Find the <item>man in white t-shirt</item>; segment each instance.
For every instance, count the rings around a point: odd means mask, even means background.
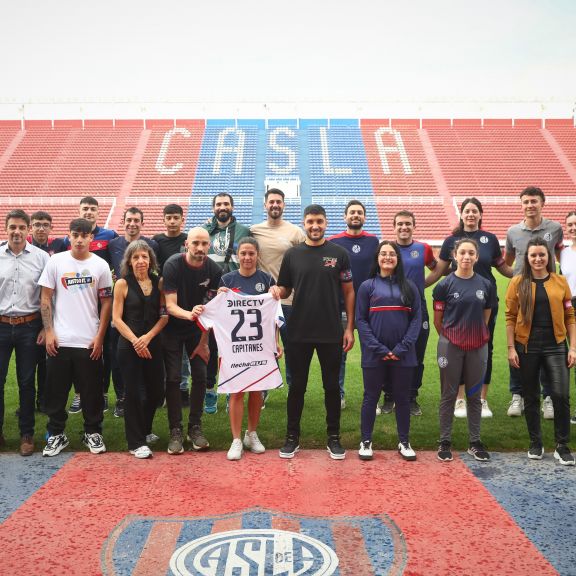
[[[41,300],[41,314],[46,333],[47,368],[46,391],[46,412],[49,417],[47,444],[43,451],[43,456],[55,456],[70,443],[64,433],[67,417],[66,404],[73,381],[82,398],[82,411],[84,419],[84,444],[95,454],[105,452],[102,431],[104,400],[101,389],[103,344],[111,313],[112,278],[109,266],[105,260],[90,252],[90,244],[93,240],[92,223],[79,217],[71,222],[69,235],[71,250],[52,256],[38,281],[42,287]]]
[[[283,257],[287,250],[305,241],[306,236],[302,228],[284,219],[283,215],[285,208],[285,195],[283,191],[277,188],[269,188],[265,194],[264,205],[267,215],[267,219],[260,223],[252,225],[250,229],[251,235],[258,240],[259,248],[259,259],[258,264],[259,268],[277,280]],[[286,381],[290,387],[291,381],[291,375],[289,354],[287,350],[287,328],[285,323],[280,332],[285,349],[284,359],[285,363]],[[282,300],[282,308],[285,320],[288,323],[292,310],[293,293],[287,298]]]

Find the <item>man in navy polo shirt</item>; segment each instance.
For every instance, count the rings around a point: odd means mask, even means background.
[[[368,278],[379,243],[378,237],[363,230],[366,219],[366,208],[359,200],[354,199],[349,201],[345,208],[344,215],[344,220],[347,226],[346,231],[331,237],[328,240],[346,249],[349,255],[354,291],[356,295],[361,284]],[[339,380],[341,403],[341,409],[345,408],[345,371],[347,354],[343,351],[340,369]],[[346,326],[346,313],[344,307],[344,302],[342,299],[341,304],[343,326]]]

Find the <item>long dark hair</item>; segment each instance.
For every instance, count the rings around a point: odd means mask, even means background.
[[[453,229],[452,234],[455,236],[464,236],[464,225],[463,220],[461,215],[466,205],[470,203],[476,206],[482,217],[483,210],[482,203],[475,197],[469,197],[464,199],[460,206],[460,215],[459,222],[458,226]],[[482,218],[481,216],[478,225],[479,229],[483,228],[482,227]]]
[[[531,321],[533,312],[532,283],[533,278],[532,274],[532,270],[529,264],[528,255],[530,247],[536,246],[545,247],[548,257],[547,271],[551,273],[555,271],[552,255],[549,247],[544,239],[537,237],[528,242],[524,256],[523,265],[518,291],[519,304],[525,323]]]
[[[402,257],[398,246],[395,242],[386,240],[380,242],[375,253],[369,276],[370,278],[374,278],[380,275],[380,268],[378,262],[378,257],[382,246],[387,245],[391,246],[394,250],[397,256],[397,264],[394,273],[394,278],[400,289],[403,304],[409,307],[412,307],[415,295],[408,282],[404,272]]]

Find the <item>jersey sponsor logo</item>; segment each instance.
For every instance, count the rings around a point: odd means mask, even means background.
[[[414,259],[417,259],[419,256],[419,252],[416,250],[412,250],[410,253],[410,257]]]
[[[61,278],[61,283],[65,289],[72,293],[82,291],[91,288],[94,282],[94,279],[89,270],[85,270],[75,273],[73,272],[64,274]]]
[[[361,251],[361,246],[357,244],[354,244],[352,247],[352,252],[356,254],[360,253]]]
[[[479,241],[483,244],[487,244],[489,241],[488,237],[484,235],[480,237]]]
[[[484,294],[483,290],[477,290],[476,293],[476,297],[481,300],[485,299],[484,298]]]
[[[232,300],[228,299],[227,302],[227,308],[234,307],[248,307],[261,306],[265,303],[263,299],[246,299]]]
[[[437,361],[440,368],[446,368],[448,365],[448,360],[446,357],[442,356],[441,356],[439,357],[438,357]]]
[[[552,234],[550,232],[547,232],[543,235],[543,239],[548,242],[552,240]]]
[[[323,262],[324,267],[335,268],[337,264],[337,258],[335,257],[323,257]]]
[[[400,574],[404,572],[407,562],[407,549],[404,537],[396,524],[385,514],[365,516],[345,516],[332,518],[303,516],[255,508],[230,514],[192,518],[158,518],[143,516],[129,516],[112,532],[103,547],[101,558],[102,574],[115,575],[133,572],[136,566],[142,573],[153,568],[154,573],[181,576],[259,575],[282,576],[329,576],[336,573],[345,574],[358,573],[359,566],[363,575]],[[157,547],[151,545],[160,534],[164,535],[167,547],[159,559]],[[354,554],[349,553],[349,539],[354,541]]]

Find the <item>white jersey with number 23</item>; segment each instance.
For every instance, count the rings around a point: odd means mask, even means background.
[[[197,321],[203,331],[213,328],[219,352],[219,370],[218,393],[229,393],[246,392],[278,388],[282,386],[282,377],[276,359],[276,326],[280,327],[284,321],[280,302],[276,300],[268,293],[260,295],[247,295],[229,291],[220,293],[206,305],[204,311]]]

